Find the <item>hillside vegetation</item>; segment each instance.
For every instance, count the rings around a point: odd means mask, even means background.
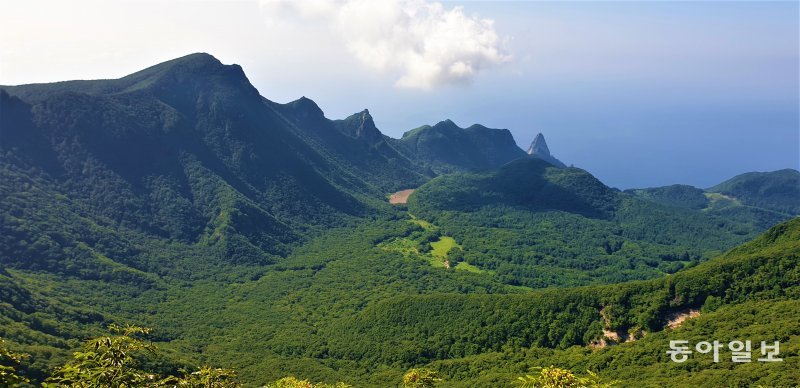
[[[410,131],[400,140],[382,135],[367,110],[333,121],[308,97],[282,105],[261,97],[238,65],[224,65],[208,54],[192,54],[116,79],[0,87],[0,335],[13,356],[0,362],[36,384],[60,373],[58,367],[74,364],[87,339],[107,336],[108,328],[136,325],[153,329],[130,334],[152,342],[161,352],[136,362],[133,369],[168,378],[191,378],[182,371],[236,371],[237,381],[252,387],[296,375],[296,380],[369,386],[397,386],[405,373],[446,386],[504,386],[538,366],[593,372],[626,385],[672,381],[698,385],[741,384],[783,385],[798,376],[785,366],[797,361],[798,246],[800,227],[793,187],[796,171],[741,176],[707,191],[684,186],[619,192],[578,167],[559,168],[519,150],[509,132],[476,125],[463,129],[448,121]],[[718,364],[700,360],[678,365],[667,361],[665,341],[684,335],[695,341],[703,336],[781,341],[786,363]],[[701,313],[676,330],[663,330],[668,318],[692,309]],[[416,189],[405,204],[389,205],[390,194],[402,189]],[[611,347],[609,336],[638,340]]]
[[[655,203],[609,188],[585,171],[577,168],[558,168],[538,159],[520,159],[491,172],[453,174],[437,177],[419,188],[409,199],[408,209],[414,215],[438,225],[443,234],[454,237],[463,247],[462,261],[482,269],[495,271],[505,283],[532,287],[563,286],[616,282],[662,276],[696,264],[718,254],[727,248],[754,237],[759,230],[757,225],[695,210]]]

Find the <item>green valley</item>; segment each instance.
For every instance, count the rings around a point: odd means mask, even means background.
[[[684,185],[621,191],[608,186],[585,170],[524,153],[508,131],[475,125],[462,129],[449,120],[409,131],[399,140],[381,134],[368,110],[333,121],[308,97],[280,105],[261,96],[238,65],[224,65],[209,54],[192,54],[116,79],[0,87],[0,335],[6,349],[29,357],[1,356],[0,363],[37,385],[57,375],[66,386],[74,351],[91,352],[83,342],[132,325],[150,328],[111,338],[131,346],[153,343],[160,351],[129,360],[136,373],[181,381],[204,375],[253,388],[293,375],[300,380],[366,387],[397,387],[410,369],[421,379],[434,370],[441,387],[510,386],[517,378],[551,365],[583,375],[586,370],[621,386],[793,385],[800,381],[800,310],[800,174],[795,170],[744,174],[706,190]],[[697,354],[684,364],[670,361],[669,340],[717,341],[751,340],[755,343],[779,341],[782,362],[735,363]],[[406,203],[388,204],[390,193],[415,188]],[[699,311],[676,328],[667,327],[671,318]],[[542,137],[537,148],[550,156]]]

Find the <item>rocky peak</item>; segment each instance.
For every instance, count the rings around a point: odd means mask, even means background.
[[[367,109],[366,109],[358,113],[352,115],[343,120],[337,120],[335,123],[339,130],[351,137],[364,140],[369,144],[373,145],[383,140],[383,136],[377,128],[371,115]]]
[[[531,144],[527,151],[527,154],[533,157],[538,158],[544,160],[553,165],[557,167],[566,167],[566,165],[556,158],[552,156],[542,133],[538,133],[534,140]]]
[[[380,131],[377,128],[372,117],[367,109],[366,109],[358,114],[358,125],[356,129],[355,137],[364,139],[371,143],[374,143],[383,139]]]
[[[373,119],[367,108],[361,112],[357,114],[360,122],[358,135],[362,134],[366,130],[377,130]]]
[[[538,133],[534,140],[531,144],[527,151],[528,155],[533,155],[547,157],[551,156],[549,149],[547,145],[544,137],[542,133]]]

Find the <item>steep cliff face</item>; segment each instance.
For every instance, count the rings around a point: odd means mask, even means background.
[[[547,157],[551,156],[550,152],[545,139],[542,133],[538,133],[534,140],[531,144],[527,151],[528,155],[534,155]]]

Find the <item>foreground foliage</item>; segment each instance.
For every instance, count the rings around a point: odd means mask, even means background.
[[[100,337],[89,341],[85,344],[82,351],[75,352],[71,362],[57,370],[53,376],[46,381],[56,386],[61,385],[80,387],[85,386],[89,387],[94,386],[122,387],[143,386],[155,382],[155,376],[135,368],[136,357],[143,352],[155,353],[155,348],[152,344],[146,343],[135,336],[148,334],[151,330],[135,326],[119,327],[115,325],[110,325],[108,330],[117,335]]]
[[[334,384],[316,383],[312,383],[309,379],[302,380],[293,376],[289,376],[275,381],[269,384],[267,384],[265,388],[348,388],[352,386],[342,382],[338,382]]]
[[[204,366],[193,372],[183,371],[182,376],[161,376],[150,370],[146,370],[145,361],[158,354],[158,347],[140,337],[150,333],[150,329],[137,326],[120,327],[112,324],[108,328],[112,335],[95,338],[87,341],[84,345],[82,351],[75,352],[72,359],[65,365],[59,368],[43,383],[44,387],[58,387],[63,386],[83,388],[98,387],[111,387],[115,388],[130,387],[175,388],[179,387],[196,388],[235,388],[241,386],[236,380],[236,373],[230,370]]]
[[[435,386],[439,382],[443,380],[438,377],[438,372],[427,369],[411,369],[403,375],[403,388],[430,388]]]
[[[545,368],[537,367],[539,374],[534,376],[530,375],[520,376],[514,381],[514,385],[521,388],[581,388],[585,387],[592,388],[607,388],[615,385],[618,381],[602,382],[599,376],[591,371],[587,371],[588,376],[582,377],[577,376],[568,370],[551,366]]]
[[[17,369],[19,367],[20,359],[25,357],[27,355],[12,352],[6,348],[2,339],[0,339],[0,386],[4,387],[8,385],[12,387],[29,381],[28,379],[18,374]]]

